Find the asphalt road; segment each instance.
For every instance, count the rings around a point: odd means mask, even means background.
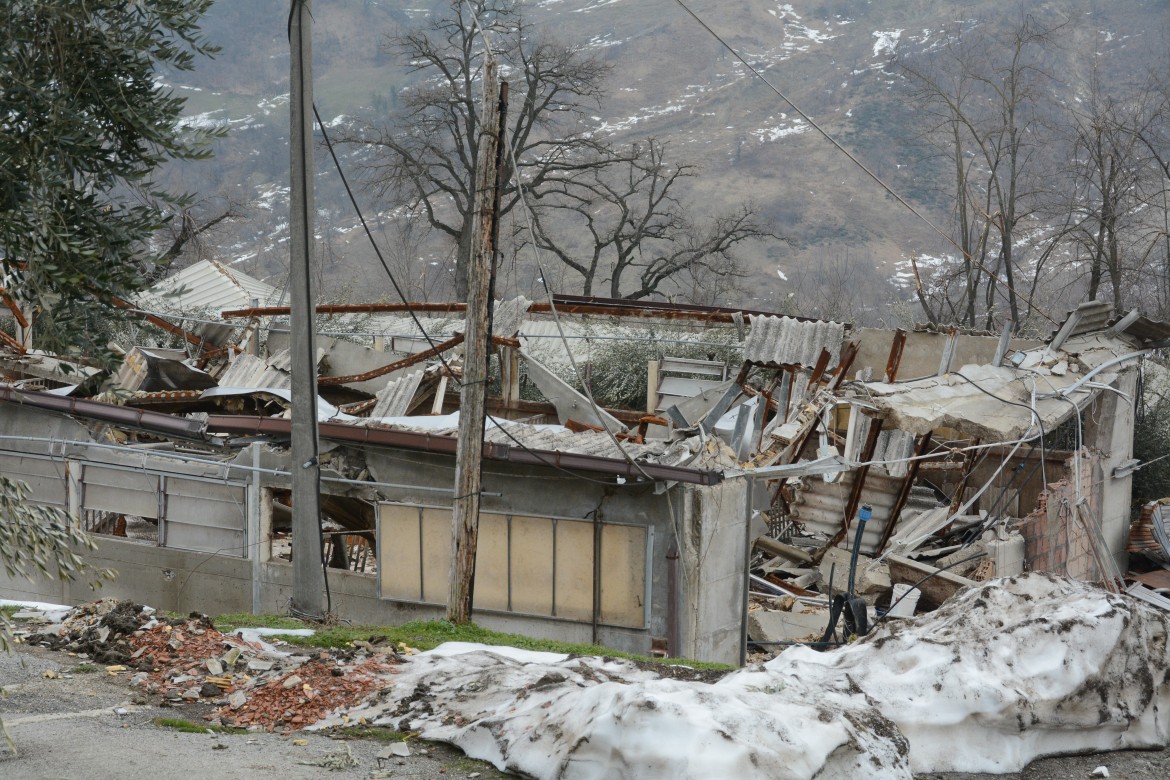
[[[156,703],[134,704],[137,691],[126,683],[127,676],[113,677],[103,671],[75,674],[76,658],[35,648],[22,647],[16,654],[0,654],[0,715],[18,751],[14,757],[0,738],[0,778],[16,780],[135,780],[140,777],[161,780],[223,779],[228,780],[301,780],[307,778],[383,778],[430,780],[477,777],[484,779],[507,777],[487,764],[467,759],[462,753],[446,746],[422,742],[410,744],[413,756],[378,760],[386,745],[369,739],[339,740],[313,733],[295,733],[290,736],[262,733],[208,735],[185,733],[153,725],[153,718],[180,718],[198,722],[206,710],[193,705],[165,709]],[[44,677],[47,670],[63,675],[54,679]]]
[[[180,718],[198,722],[206,710],[197,705],[165,708],[143,699],[127,682],[127,676],[113,677],[104,671],[76,673],[77,659],[37,648],[21,647],[16,654],[0,654],[0,714],[18,750],[15,756],[0,743],[0,778],[19,780],[133,780],[147,777],[158,780],[224,779],[229,780],[301,780],[307,778],[384,778],[430,780],[453,778],[507,778],[486,763],[471,760],[448,746],[413,741],[411,757],[379,759],[387,745],[368,739],[340,740],[314,733],[223,735],[182,733],[152,724],[155,718]],[[917,780],[1058,780],[1092,778],[1097,767],[1105,767],[1110,778],[1125,780],[1170,779],[1170,751],[1126,752],[1043,759],[1017,774],[925,774]],[[44,677],[46,671],[57,672],[60,678]]]

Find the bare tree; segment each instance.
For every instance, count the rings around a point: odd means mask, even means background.
[[[422,219],[422,215],[397,212],[379,227],[386,250],[386,260],[407,299],[411,301],[429,301],[437,288],[445,281],[449,282],[447,271],[448,263],[433,259],[428,260],[425,252],[431,227]]]
[[[999,298],[1005,298],[1011,319],[1021,322],[1021,297],[1018,288],[1022,259],[1017,254],[1020,228],[1040,208],[1044,141],[1043,120],[1046,112],[1049,76],[1043,65],[1044,55],[1062,25],[1047,25],[1027,16],[1004,35],[976,26],[956,31],[942,48],[925,54],[899,57],[900,68],[914,86],[914,97],[928,118],[928,134],[952,169],[955,239],[962,252],[962,302],[954,308],[962,324],[975,325],[982,292],[983,319],[990,327]]]
[[[634,299],[682,291],[671,283],[684,272],[692,278],[720,279],[720,284],[744,276],[742,264],[733,252],[737,244],[774,235],[757,220],[750,203],[701,223],[691,220],[677,195],[683,180],[696,174],[694,166],[666,162],[666,145],[652,138],[622,154],[609,153],[609,164],[586,167],[551,181],[536,201],[536,242],[581,277],[583,292],[589,296],[603,288],[608,297]]]
[[[456,243],[456,295],[466,297],[477,156],[481,131],[477,106],[485,48],[490,46],[511,88],[507,144],[500,213],[504,217],[517,205],[519,195],[512,176],[511,161],[515,160],[525,188],[536,196],[560,176],[612,161],[582,122],[587,107],[600,105],[603,81],[610,69],[597,58],[572,47],[534,36],[514,0],[452,0],[445,15],[433,17],[425,27],[388,38],[385,47],[422,78],[418,84],[399,93],[399,110],[386,125],[364,124],[342,130],[340,141],[370,145],[376,153],[369,170],[376,193],[395,198],[425,215],[430,225]]]
[[[1150,101],[1147,107],[1146,121],[1135,123],[1132,132],[1144,150],[1147,170],[1151,174],[1140,181],[1144,211],[1148,216],[1144,223],[1144,231],[1140,240],[1137,263],[1145,272],[1139,278],[1149,286],[1152,308],[1163,318],[1170,316],[1170,56],[1151,75],[1147,95]]]
[[[1149,169],[1147,153],[1140,140],[1153,117],[1147,107],[1149,93],[1144,91],[1122,97],[1103,89],[1098,72],[1093,72],[1086,98],[1069,112],[1073,131],[1073,151],[1070,156],[1073,202],[1069,210],[1072,227],[1069,235],[1080,256],[1085,257],[1089,266],[1088,297],[1095,300],[1101,295],[1103,285],[1110,289],[1113,306],[1121,309],[1126,287],[1123,278],[1132,262],[1128,255],[1138,248],[1134,240],[1141,231],[1143,193],[1139,185]]]

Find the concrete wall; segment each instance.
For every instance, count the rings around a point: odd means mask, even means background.
[[[576,475],[549,469],[488,462],[484,467],[483,512],[585,520],[596,517],[607,523],[644,528],[651,538],[648,585],[637,598],[650,597],[648,625],[605,625],[578,614],[575,620],[484,610],[476,611],[474,620],[487,627],[574,642],[589,642],[645,654],[668,639],[672,616],[685,631],[670,653],[705,660],[736,662],[739,657],[739,622],[742,611],[746,482],[709,487],[678,484],[667,487],[631,481],[618,485],[602,475]],[[95,567],[116,569],[120,576],[97,594],[131,599],[175,612],[200,611],[208,613],[251,611],[255,600],[261,612],[286,612],[291,590],[291,565],[270,558],[271,499],[261,490],[287,486],[286,478],[277,474],[231,470],[221,465],[178,463],[148,450],[100,449],[79,442],[54,456],[139,467],[127,474],[138,477],[139,470],[208,476],[221,472],[251,485],[241,496],[237,514],[247,541],[243,557],[162,547],[153,543],[96,535],[100,550],[87,557]],[[325,491],[402,504],[450,507],[455,463],[451,456],[385,449],[336,448],[329,454],[333,460],[366,465],[378,488],[324,483]],[[391,623],[443,617],[443,607],[381,599],[376,576],[330,569],[329,583],[334,609],[342,618],[359,623]],[[0,596],[77,603],[97,597],[84,583],[28,582],[1,577]],[[678,581],[686,590],[671,604],[669,584],[671,563],[667,558],[678,527],[693,541],[680,544]],[[259,469],[287,469],[286,454],[266,447],[254,455]],[[254,453],[248,449],[235,458],[235,466],[251,468]],[[28,449],[48,451],[47,445],[29,445]]]
[[[908,332],[897,375],[899,380],[905,380],[936,375],[949,335],[945,333],[919,332]],[[849,338],[860,341],[860,350],[852,366],[851,374],[868,367],[873,369],[873,381],[882,382],[895,332],[887,329],[857,328]],[[960,334],[954,357],[951,364],[955,370],[969,364],[989,364],[996,353],[999,337]],[[1044,343],[1036,340],[1020,339],[1011,339],[1010,349],[1029,349]]]

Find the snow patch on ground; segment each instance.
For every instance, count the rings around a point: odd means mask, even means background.
[[[904,29],[889,31],[877,31],[873,33],[873,37],[877,39],[874,44],[873,51],[873,57],[888,56],[894,54],[898,42]]]
[[[787,136],[800,134],[805,132],[809,129],[809,125],[798,120],[789,125],[781,125],[770,127],[766,127],[751,131],[762,143],[773,142]],[[781,120],[787,119],[786,115],[782,115]]]
[[[374,698],[344,714],[457,745],[470,755],[536,778],[766,778],[911,780],[913,773],[956,771],[1016,772],[1039,755],[1162,746],[1170,739],[1170,721],[1160,714],[1170,707],[1169,616],[1132,599],[1077,582],[1034,573],[969,589],[926,617],[883,624],[862,641],[823,654],[804,647],[792,648],[766,664],[733,672],[714,684],[666,678],[624,660],[523,653],[472,645],[446,646],[410,659]],[[341,713],[318,725],[341,723]]]

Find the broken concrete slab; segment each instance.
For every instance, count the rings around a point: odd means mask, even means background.
[[[812,608],[795,605],[791,611],[762,609],[748,611],[748,637],[752,642],[771,643],[798,642],[819,639],[829,622],[829,610],[822,608]]]
[[[881,561],[860,555],[855,575],[855,593],[860,596],[871,606],[881,597],[889,593],[892,587],[890,572],[888,566]],[[852,551],[836,547],[828,547],[820,562],[819,569],[825,583],[829,583],[832,573],[832,588],[835,593],[843,592],[847,587]]]

